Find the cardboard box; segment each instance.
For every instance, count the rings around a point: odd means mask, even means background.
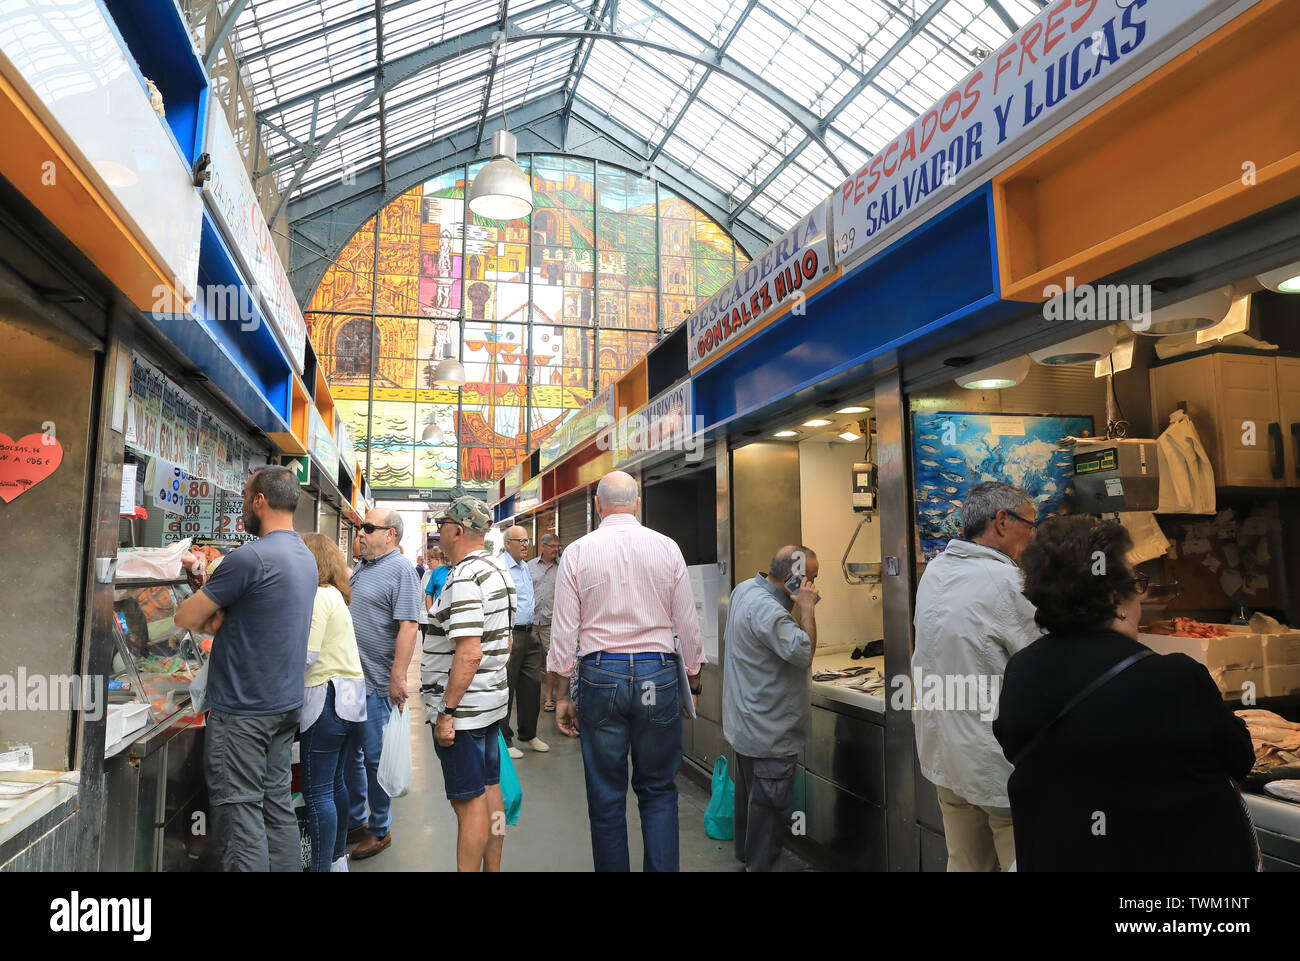
[[[1263,663],[1265,667],[1279,667],[1300,665],[1300,630],[1282,633],[1261,635]]]
[[[1249,693],[1252,698],[1252,703],[1260,697],[1269,696],[1266,692],[1267,685],[1266,672],[1262,667],[1244,670],[1211,671],[1211,676],[1226,699],[1233,700],[1241,700],[1244,694]],[[1247,690],[1247,683],[1251,687]]]
[[[1157,654],[1184,653],[1206,666],[1212,675],[1225,671],[1257,670],[1264,668],[1263,649],[1260,635],[1235,632],[1224,638],[1193,638],[1162,635],[1140,634],[1138,639]]]
[[[1263,691],[1266,697],[1279,697],[1300,694],[1300,665],[1286,665],[1284,666],[1269,667],[1264,669],[1265,681]]]

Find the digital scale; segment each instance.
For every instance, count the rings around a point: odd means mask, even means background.
[[[1073,448],[1073,467],[1076,508],[1079,512],[1095,514],[1115,512],[1155,511],[1159,503],[1159,475],[1156,442],[1152,439],[1106,439],[1078,438]]]

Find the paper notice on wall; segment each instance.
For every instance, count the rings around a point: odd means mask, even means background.
[[[1240,554],[1238,548],[1235,544],[1226,544],[1223,549],[1223,553],[1228,567],[1233,568],[1239,567],[1240,561]]]
[[[990,431],[994,437],[1009,436],[1021,437],[1025,436],[1025,424],[1023,418],[1015,417],[990,417]]]
[[[1249,573],[1246,578],[1246,587],[1252,590],[1269,590],[1269,580],[1268,576],[1262,573]]]
[[[1225,595],[1230,597],[1240,591],[1244,584],[1244,581],[1239,571],[1227,567],[1220,576],[1220,585]]]
[[[123,470],[120,500],[120,514],[125,515],[135,514],[136,504],[135,500],[137,465],[132,463],[123,465]]]
[[[1212,547],[1210,540],[1208,538],[1194,534],[1189,534],[1184,540],[1182,546],[1182,551],[1184,555],[1191,555],[1207,553],[1211,551]]]
[[[1218,559],[1212,555],[1206,555],[1202,563],[1213,573],[1217,572],[1220,568],[1222,566]]]

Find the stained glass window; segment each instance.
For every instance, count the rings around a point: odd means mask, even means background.
[[[340,411],[368,465],[374,488],[449,488],[459,481],[474,487],[492,482],[538,447],[599,390],[615,380],[748,260],[721,227],[687,201],[637,173],[575,157],[536,154],[518,161],[533,180],[535,206],[531,218],[504,223],[466,215],[465,193],[482,163],[447,171],[391,201],[351,239],[323,277],[306,310],[311,335]],[[460,391],[435,389],[432,376],[447,343],[466,367],[467,381]]]

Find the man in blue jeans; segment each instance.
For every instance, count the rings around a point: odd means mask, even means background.
[[[557,685],[557,723],[565,735],[577,735],[579,718],[595,871],[629,871],[626,813],[629,754],[642,825],[645,871],[677,871],[679,866],[676,774],[681,764],[683,701],[699,694],[699,675],[704,659],[694,597],[683,555],[674,541],[644,527],[635,519],[641,503],[634,478],[618,470],[600,479],[595,507],[602,520],[598,529],[574,542],[563,555],[556,583],[547,666]],[[568,673],[579,658],[578,709],[569,696]],[[691,691],[679,691],[678,657],[684,660]]]
[[[363,746],[346,765],[345,778],[351,802],[349,840],[361,840],[351,854],[354,861],[369,858],[391,846],[390,799],[377,780],[383,729],[394,706],[399,708],[407,701],[406,673],[415,649],[422,605],[419,582],[413,565],[398,550],[404,527],[398,512],[372,508],[359,530],[362,562],[351,575],[352,600],[349,606],[367,688],[367,716]]]

